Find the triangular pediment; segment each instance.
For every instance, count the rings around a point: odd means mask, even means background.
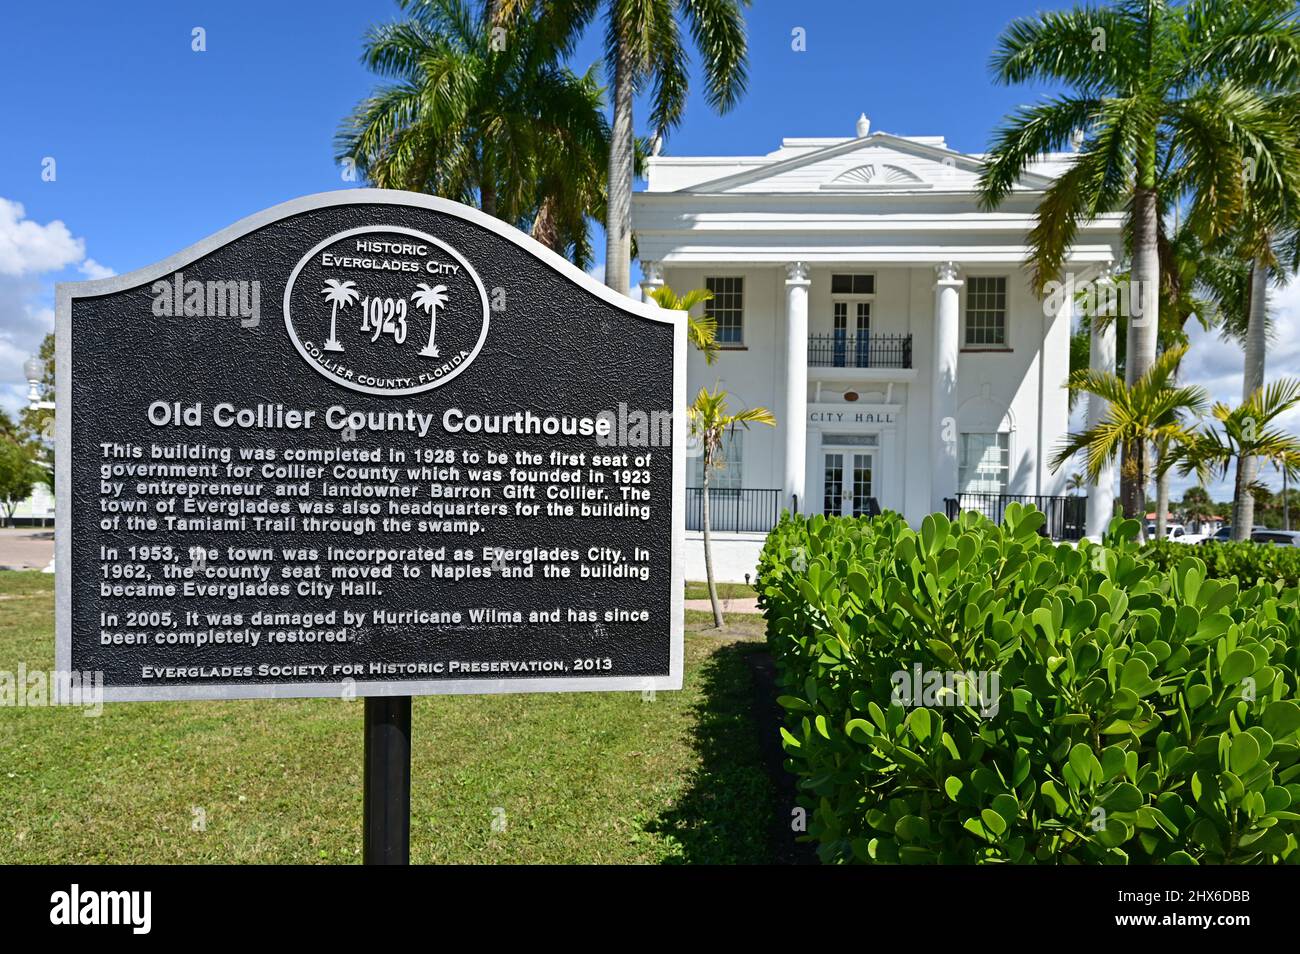
[[[940,146],[883,133],[875,133],[865,137],[845,140],[785,158],[776,155],[770,163],[693,185],[681,191],[709,194],[805,194],[809,193],[878,194],[941,192],[976,192],[983,159]],[[1026,173],[1019,184],[1026,189],[1043,189],[1050,183],[1050,178]]]

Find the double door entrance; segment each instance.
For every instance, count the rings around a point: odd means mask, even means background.
[[[871,514],[874,495],[875,450],[858,447],[836,447],[823,450],[823,513],[828,516],[859,516]]]

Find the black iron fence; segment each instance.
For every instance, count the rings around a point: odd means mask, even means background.
[[[721,532],[767,532],[774,527],[780,514],[781,491],[777,489],[739,489],[709,488],[710,530]],[[686,489],[686,529],[696,531],[703,529],[704,488],[691,487]]]
[[[813,367],[875,368],[912,369],[912,336],[908,334],[867,334],[857,335],[844,332],[837,332],[830,334],[809,336],[809,365]]]
[[[1054,540],[1081,540],[1086,533],[1086,496],[1058,496],[979,493],[964,493],[945,500],[946,515],[955,521],[960,511],[969,510],[980,512],[997,523],[1001,523],[1007,507],[1012,502],[1034,506],[1048,517],[1042,532]]]

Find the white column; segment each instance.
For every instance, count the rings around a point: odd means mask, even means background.
[[[945,498],[957,496],[958,488],[957,379],[959,353],[959,295],[963,283],[956,263],[947,262],[936,265],[934,347],[932,387],[933,455],[931,478],[931,509],[936,512],[943,512]]]
[[[644,302],[653,303],[652,293],[665,285],[662,263],[649,261],[641,261],[642,279],[641,286]]]
[[[1086,504],[1086,534],[1091,539],[1100,540],[1113,515],[1116,492],[1115,469],[1113,465],[1103,469],[1095,485],[1089,487]],[[1090,333],[1090,369],[1114,373],[1116,366],[1116,326],[1113,320],[1107,321],[1104,330],[1099,329],[1100,317],[1093,316]],[[1098,425],[1105,415],[1109,406],[1108,402],[1093,395],[1088,395],[1086,425],[1090,429]],[[1099,286],[1113,282],[1109,268],[1098,281]],[[1114,294],[1107,295],[1100,289],[1096,297],[1099,302],[1111,302]],[[1107,318],[1110,308],[1098,308]]]
[[[796,501],[800,513],[810,512],[805,490],[807,427],[808,312],[809,268],[806,262],[794,262],[786,265],[786,395],[784,419],[778,423],[784,427],[785,439],[783,503],[787,507],[795,507]]]

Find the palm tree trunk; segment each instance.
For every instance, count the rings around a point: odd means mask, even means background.
[[[1157,540],[1166,540],[1171,486],[1171,473],[1165,469],[1157,478],[1156,491],[1157,501],[1155,527],[1155,536]],[[1155,461],[1157,465],[1162,464],[1170,449],[1167,444],[1160,444],[1153,448],[1156,454]],[[1171,389],[1177,386],[1178,368],[1171,374],[1168,384]]]
[[[1137,453],[1136,459],[1137,463],[1137,476],[1136,481],[1139,492],[1139,509],[1138,518],[1140,527],[1138,540],[1146,540],[1146,491],[1148,475],[1147,462],[1147,448],[1144,444]]]
[[[1256,481],[1258,469],[1258,459],[1252,456],[1242,456],[1238,461],[1234,492],[1232,539],[1236,541],[1249,540],[1254,520],[1255,499],[1250,489]]]
[[[613,116],[610,145],[607,190],[605,283],[613,290],[624,295],[629,294],[631,245],[630,211],[634,155],[633,118],[633,71],[630,52],[625,43],[620,43],[616,55],[613,83]]]
[[[714,574],[711,550],[711,521],[709,495],[709,478],[710,462],[706,459],[703,469],[702,508],[702,522],[704,551],[707,586],[711,603],[715,628],[723,628],[724,621],[719,602]]]
[[[1134,194],[1132,287],[1129,294],[1130,312],[1128,318],[1125,381],[1130,387],[1146,373],[1155,361],[1159,315],[1158,199],[1155,187],[1155,139],[1153,134],[1149,148],[1149,155],[1139,161],[1139,182]],[[1122,468],[1121,495],[1125,503],[1125,517],[1140,519],[1144,525],[1146,492],[1144,484],[1133,486],[1138,474],[1146,475],[1146,442],[1138,441],[1131,446],[1138,466]]]
[[[1267,289],[1268,265],[1257,258],[1252,264],[1250,279],[1250,297],[1247,332],[1244,349],[1245,355],[1243,378],[1243,402],[1264,385],[1265,367],[1265,351],[1267,332]]]
[[[553,251],[561,252],[559,234],[559,225],[554,214],[554,204],[551,198],[547,197],[540,203],[531,228],[531,234],[533,238]]]
[[[1244,350],[1243,385],[1243,401],[1247,400],[1264,385],[1267,323],[1267,289],[1268,267],[1258,256],[1252,264],[1250,279],[1250,295],[1247,332]],[[1254,499],[1250,489],[1258,477],[1259,461],[1255,457],[1239,459],[1234,501],[1233,540],[1249,540],[1254,517]]]
[[[1142,441],[1129,441],[1123,445],[1123,460],[1121,468],[1121,493],[1122,513],[1125,518],[1138,520],[1140,525],[1139,539],[1145,539],[1146,488],[1145,478],[1146,470],[1144,462],[1146,454],[1146,448]]]
[[[1171,486],[1171,473],[1166,471],[1157,478],[1157,515],[1155,523],[1155,535],[1158,540],[1166,540],[1167,532],[1167,517],[1169,509]],[[1163,448],[1161,455],[1163,458]]]

